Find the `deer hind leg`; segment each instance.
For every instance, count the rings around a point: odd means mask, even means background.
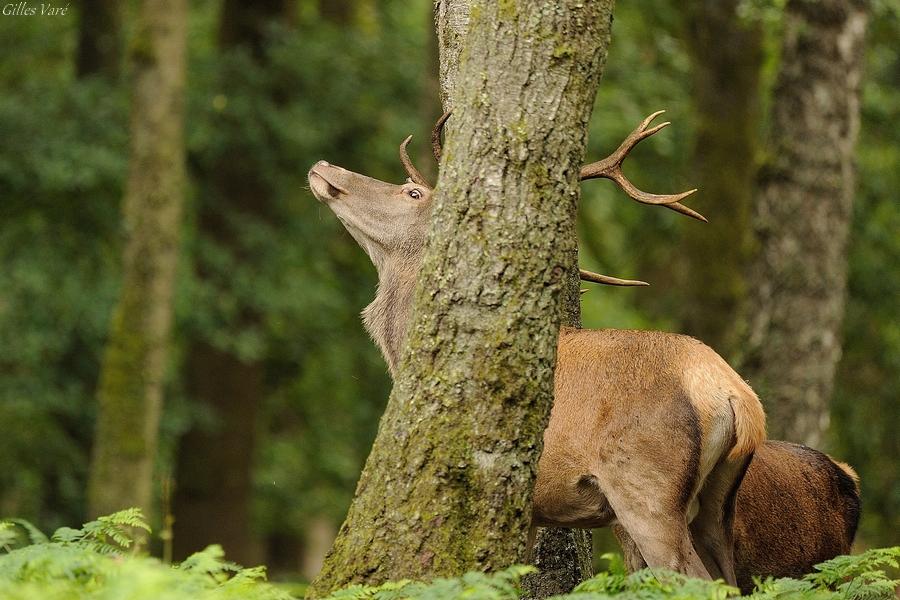
[[[594,470],[600,485],[619,523],[634,543],[643,562],[653,568],[666,568],[693,576],[710,579],[709,573],[694,547],[688,525],[691,502],[699,485],[703,435],[700,419],[686,396],[673,395],[642,403],[634,412],[621,415],[603,431],[603,443],[599,445]],[[636,566],[637,558],[633,555],[631,562]]]
[[[626,569],[630,574],[647,566],[635,542],[621,524],[617,523],[612,526],[613,532],[622,549]]]
[[[646,495],[649,490],[635,490],[636,494],[622,493],[620,485],[616,491],[607,494],[621,526],[627,533],[637,550],[637,554],[631,554],[629,568],[643,563],[652,568],[665,568],[691,576],[707,579],[711,579],[708,571],[694,548],[686,519],[687,515],[682,511],[673,512]],[[642,562],[638,562],[637,555],[641,556]]]
[[[750,457],[742,457],[731,459],[723,457],[706,479],[698,495],[699,511],[690,525],[690,529],[696,549],[712,577],[724,579],[729,585],[737,586],[734,563],[733,515],[737,490],[749,463]]]

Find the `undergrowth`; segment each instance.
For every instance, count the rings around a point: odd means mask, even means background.
[[[178,565],[172,566],[150,557],[132,553],[134,530],[139,529],[150,531],[138,509],[128,509],[87,523],[80,529],[60,528],[49,538],[28,522],[21,520],[0,521],[0,600],[237,600],[292,600],[291,595],[266,582],[265,567],[243,568],[225,560],[221,547],[214,545],[194,554]]]
[[[243,568],[225,559],[221,546],[210,546],[177,565],[167,565],[156,559],[135,552],[133,541],[135,530],[149,530],[139,510],[129,509],[89,522],[80,529],[60,528],[49,537],[26,521],[13,519],[0,522],[0,600],[289,600],[294,596],[266,581],[265,567]],[[856,556],[840,556],[816,566],[816,571],[800,579],[760,579],[751,598],[755,600],[892,600],[900,580],[891,579],[884,569],[897,569],[900,562],[900,547],[870,550]],[[724,600],[739,595],[738,590],[721,582],[702,581],[664,570],[647,569],[628,575],[617,555],[608,555],[609,569],[580,584],[570,593],[550,600]],[[329,595],[328,600],[454,600],[459,599],[516,600],[521,596],[520,579],[535,570],[531,567],[514,566],[492,575],[474,572],[453,579],[437,579],[427,583],[400,581],[377,586],[352,586]]]
[[[900,558],[900,547],[870,550],[855,556],[841,556],[816,566],[816,571],[800,579],[758,579],[755,593],[744,597],[756,600],[893,600],[900,580],[893,580],[883,571],[887,567],[897,569]],[[720,581],[706,581],[659,569],[645,569],[629,575],[617,555],[604,555],[609,561],[609,569],[580,584],[569,594],[554,596],[550,600],[721,600],[740,595],[738,590]],[[409,582],[392,582],[379,587],[355,586],[333,593],[327,600],[446,600],[464,598],[499,600],[517,600],[520,595],[519,582],[522,576],[535,570],[531,567],[515,566],[496,574],[469,573],[460,578],[436,580],[428,584]]]

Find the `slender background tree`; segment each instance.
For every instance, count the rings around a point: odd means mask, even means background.
[[[94,74],[100,74],[113,80],[119,76],[122,61],[123,15],[123,4],[115,0],[83,0],[78,12],[79,26],[76,66],[77,75],[81,77]]]
[[[696,113],[697,128],[691,162],[696,177],[691,183],[701,190],[692,206],[712,220],[707,226],[683,226],[685,269],[680,311],[684,332],[697,337],[727,357],[734,356],[741,337],[741,324],[737,317],[746,295],[745,277],[752,240],[750,223],[756,162],[761,70],[763,58],[761,29],[758,19],[740,14],[742,2],[738,0],[695,0],[687,4],[684,40],[690,53],[692,77],[691,95]]]
[[[768,157],[759,177],[753,224],[760,249],[750,274],[749,344],[743,372],[766,404],[770,437],[822,447],[829,422],[829,404],[836,366],[840,358],[847,275],[847,245],[855,186],[854,152],[860,123],[860,95],[868,8],[864,0],[790,0],[786,7],[781,59],[773,99]]]
[[[140,6],[136,37],[130,56],[133,72],[130,167],[123,207],[124,235],[123,278],[119,299],[114,311],[102,367],[98,394],[99,408],[89,486],[89,511],[95,516],[134,506],[150,514],[153,504],[153,481],[173,308],[172,304],[184,192],[184,137],[183,122],[186,64],[186,2],[182,0],[144,0]]]
[[[260,542],[253,534],[251,524],[252,479],[258,427],[257,418],[266,394],[264,356],[243,356],[238,346],[211,339],[208,331],[200,331],[189,343],[185,364],[187,393],[210,418],[197,420],[180,441],[176,469],[174,556],[180,560],[212,543],[220,543],[235,560],[248,565],[262,559]],[[257,260],[240,229],[245,222],[266,221],[274,219],[275,190],[258,162],[240,159],[248,150],[246,137],[235,137],[219,149],[202,175],[206,179],[198,206],[197,227],[208,251],[197,253],[197,276],[213,288],[230,288],[235,282],[210,263],[213,256],[224,254],[234,263],[253,266]],[[232,88],[237,75],[232,69],[267,69],[270,37],[276,25],[289,22],[296,8],[293,0],[271,0],[248,3],[241,0],[224,0],[219,18],[218,43],[221,52],[234,60],[220,73],[219,92],[224,103],[234,96]],[[239,338],[242,332],[260,327],[262,316],[257,306],[245,302],[221,327],[229,333],[228,339]],[[262,93],[277,94],[271,88]]]

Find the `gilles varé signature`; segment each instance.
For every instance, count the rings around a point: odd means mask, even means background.
[[[31,5],[29,2],[23,1],[22,2],[8,3],[3,6],[2,13],[5,16],[66,16],[69,9],[69,4],[62,6],[56,6],[51,3],[42,3],[39,5]]]

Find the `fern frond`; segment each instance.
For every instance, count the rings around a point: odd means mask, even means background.
[[[242,568],[235,563],[225,560],[224,555],[224,551],[220,545],[210,545],[203,550],[193,554],[183,561],[177,568],[183,571],[207,575],[218,581],[225,581],[229,572],[239,572]]]
[[[12,518],[5,521],[11,523],[23,529],[27,533],[28,539],[31,544],[38,544],[45,543],[49,541],[46,535],[30,522],[24,519]]]
[[[881,570],[876,572],[866,573],[839,585],[837,590],[842,596],[848,600],[891,600],[895,598],[895,591],[900,584],[900,580],[889,580]]]
[[[15,529],[14,524],[9,521],[2,521],[0,524],[0,548],[8,552],[15,546],[18,540],[18,535]]]
[[[78,530],[68,527],[61,527],[52,534],[51,539],[53,542],[62,543],[74,543],[80,540],[84,537],[84,530]]]
[[[819,587],[833,588],[846,580],[866,574],[870,574],[884,567],[892,567],[896,569],[900,563],[900,546],[871,549],[857,555],[843,555],[822,563],[815,566],[816,572],[806,575],[803,579]]]

